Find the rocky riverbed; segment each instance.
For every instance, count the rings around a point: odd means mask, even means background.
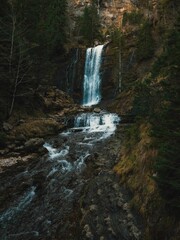
[[[120,158],[120,145],[123,135],[125,124],[120,124],[117,130],[116,129],[119,120],[118,116],[104,112],[100,113],[96,110],[99,113],[80,114],[75,119],[75,126],[62,132],[57,136],[45,140],[41,139],[30,140],[32,144],[24,144],[28,149],[34,145],[35,147],[33,151],[27,155],[14,157],[16,160],[13,165],[7,164],[1,168],[0,180],[1,184],[0,193],[0,235],[2,240],[5,239],[23,240],[62,239],[74,240],[87,239],[113,240],[118,239],[141,239],[141,226],[136,216],[131,210],[129,204],[130,197],[128,193],[120,184],[118,178],[112,170],[114,166]]]

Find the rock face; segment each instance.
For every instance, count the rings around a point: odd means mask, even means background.
[[[6,133],[7,132],[13,129],[13,126],[10,124],[6,122],[4,122],[3,125],[3,129]]]
[[[55,80],[56,78],[56,84],[58,88],[64,91],[73,98],[76,103],[81,103],[83,94],[83,85],[84,71],[85,57],[86,49],[83,47],[72,47],[68,55],[68,60],[65,66],[60,66],[56,73]]]
[[[136,1],[126,0],[99,0],[97,5],[101,23],[101,27],[107,29],[113,25],[119,27],[121,26],[123,13],[126,11],[130,11],[136,7],[135,2]],[[75,26],[75,22],[74,21],[77,17],[81,16],[85,7],[91,4],[91,0],[81,0],[83,1],[77,0],[70,0],[72,1],[68,1],[69,8],[69,12],[73,24],[70,26]]]

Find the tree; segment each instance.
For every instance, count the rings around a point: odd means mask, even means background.
[[[95,4],[93,2],[91,6],[86,6],[84,10],[84,12],[82,16],[79,20],[80,30],[80,34],[82,34],[85,40],[88,44],[92,45],[95,39],[100,39],[101,37],[99,29],[100,29],[100,22],[98,13],[97,8]]]
[[[121,30],[117,28],[113,28],[113,31],[111,33],[111,37],[112,43],[117,50],[118,66],[118,74],[117,79],[118,77],[117,86],[117,92],[121,92],[122,90],[122,70],[123,72],[122,67],[122,56],[123,40],[123,36]]]
[[[138,60],[141,60],[148,59],[153,56],[154,50],[154,41],[152,37],[151,28],[151,26],[149,22],[148,21],[144,21],[144,23],[142,24],[138,34],[137,50],[137,54]]]
[[[51,67],[49,63],[49,59],[58,54],[59,56],[63,51],[63,46],[66,40],[66,36],[65,32],[66,28],[66,16],[67,0],[8,0],[10,1],[3,0],[1,5],[0,14],[0,63],[1,61],[0,70],[0,80],[2,88],[0,91],[2,92],[0,102],[3,105],[7,105],[8,113],[7,115],[11,115],[14,107],[15,99],[20,96],[28,94],[30,89],[35,88],[39,85],[40,81]]]
[[[8,115],[10,116],[12,113],[15,101],[17,95],[18,89],[23,84],[23,88],[20,94],[24,94],[26,84],[27,80],[27,75],[31,67],[32,63],[29,57],[28,50],[28,45],[25,39],[26,28],[23,27],[23,23],[18,20],[17,10],[15,6],[14,2],[10,1],[7,9],[9,10],[7,16],[3,16],[0,20],[1,22],[1,26],[0,30],[2,38],[1,39],[1,57],[2,66],[1,79],[6,80],[7,88],[8,91],[5,93],[9,96],[8,99]]]

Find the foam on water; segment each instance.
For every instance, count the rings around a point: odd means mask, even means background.
[[[84,169],[86,165],[85,164],[85,160],[90,154],[89,153],[85,153],[85,155],[81,155],[74,163],[74,167],[76,172],[80,172]]]
[[[47,178],[51,176],[56,172],[58,171],[58,169],[54,167],[52,169],[47,176]]]
[[[19,199],[19,203],[16,205],[11,207],[6,211],[1,214],[0,215],[0,222],[4,222],[9,221],[18,213],[22,211],[25,207],[29,205],[33,199],[35,195],[35,193],[36,187],[33,186],[30,190],[25,193],[21,199]]]
[[[73,194],[73,190],[67,188],[63,186],[62,188],[61,186],[61,190],[62,190],[64,195],[66,195],[63,197],[68,198]]]
[[[120,119],[117,114],[107,113],[100,114],[90,113],[84,113],[77,116],[76,117],[74,123],[75,128],[80,128],[84,131],[82,132],[91,133],[101,132],[102,134],[99,140],[101,140],[107,138],[113,134],[115,132],[117,124],[119,123]],[[88,137],[86,136],[85,140],[88,140]]]
[[[69,146],[66,146],[65,149],[59,150],[55,148],[51,147],[53,146],[48,143],[45,143],[43,146],[48,150],[50,159],[53,160],[58,158],[65,157],[69,152]]]
[[[58,160],[59,165],[60,163],[61,169],[62,174],[63,173],[71,171],[73,167],[71,163],[66,160]]]

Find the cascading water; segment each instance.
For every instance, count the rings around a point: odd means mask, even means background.
[[[86,52],[85,71],[84,76],[83,103],[84,106],[89,106],[98,104],[101,99],[100,84],[101,86],[100,68],[102,60],[103,45],[100,45],[93,48],[88,48]]]
[[[0,210],[0,235],[2,240],[16,240],[25,239],[29,240],[42,239],[67,239],[71,240],[84,239],[102,239],[116,239],[115,236],[123,236],[117,239],[139,239],[136,232],[136,238],[128,233],[129,229],[126,225],[127,218],[121,219],[125,214],[123,209],[119,214],[120,209],[119,206],[123,205],[121,194],[118,185],[113,183],[113,176],[112,169],[119,153],[119,138],[111,143],[110,136],[114,135],[117,126],[120,120],[117,114],[102,111],[99,113],[80,113],[74,119],[74,127],[61,133],[44,144],[48,154],[42,157],[28,161],[23,165],[16,166],[9,170],[8,174],[4,174],[0,179],[3,183],[0,189],[0,193],[6,197],[7,203],[2,206]],[[101,99],[100,87],[101,81],[99,72],[102,59],[102,55],[103,45],[87,49],[84,82],[84,94],[83,105],[90,106],[99,103]],[[107,232],[107,223],[113,215],[112,223],[118,223],[113,230]],[[123,225],[116,221],[118,219],[122,220]],[[80,220],[82,225],[83,227],[79,226]],[[131,221],[132,228],[135,229]],[[102,218],[96,217],[101,215]],[[75,227],[79,228],[78,232]]]

